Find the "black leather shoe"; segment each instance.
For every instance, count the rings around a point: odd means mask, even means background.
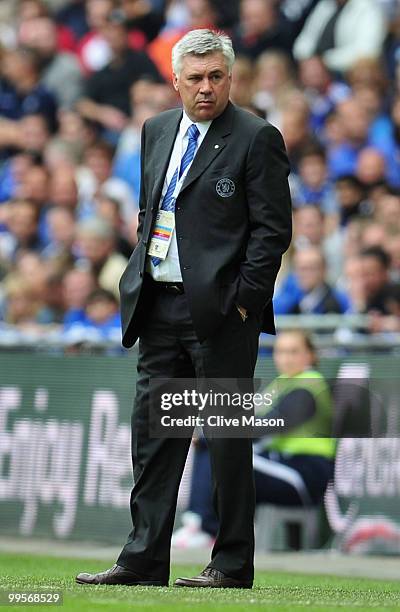
[[[181,587],[197,587],[220,588],[252,588],[252,581],[245,581],[229,577],[222,572],[212,567],[206,567],[199,575],[192,578],[178,578],[173,585]]]
[[[153,580],[146,578],[134,572],[116,564],[114,564],[111,568],[102,572],[95,574],[81,573],[76,576],[76,582],[79,584],[86,584],[95,585],[99,584],[112,585],[149,586],[168,586],[168,582]]]

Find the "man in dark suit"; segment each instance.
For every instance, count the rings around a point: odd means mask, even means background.
[[[76,581],[88,584],[140,584],[167,585],[169,577],[170,545],[179,485],[191,438],[150,438],[149,433],[149,384],[153,378],[253,378],[260,330],[275,334],[272,305],[275,279],[291,237],[291,205],[287,179],[289,168],[282,137],[275,127],[228,102],[234,56],[230,38],[208,30],[195,30],[188,33],[175,45],[172,56],[174,86],[182,99],[183,109],[167,111],[147,121],[142,132],[142,168],[138,244],[120,281],[123,336],[123,346],[131,347],[139,336],[138,375],[136,397],[132,420],[132,453],[135,484],[131,496],[132,530],[115,566],[99,574],[79,574]],[[210,564],[197,577],[177,579],[176,586],[251,587],[253,582],[254,530],[254,484],[252,472],[252,444],[250,438],[212,438],[208,440],[213,470],[215,492],[214,501],[220,525]]]

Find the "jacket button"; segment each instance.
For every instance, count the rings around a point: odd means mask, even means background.
[[[186,270],[187,270],[191,268],[191,266],[183,266],[183,269]]]
[[[141,271],[139,271],[139,276],[142,277],[143,277],[143,272]]]
[[[178,210],[181,210],[181,208],[182,207],[178,206],[177,205],[176,210],[180,211]]]

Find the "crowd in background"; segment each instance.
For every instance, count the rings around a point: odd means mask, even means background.
[[[189,29],[208,27],[222,29],[232,37],[237,59],[233,69],[231,101],[264,118],[282,130],[291,164],[290,181],[293,201],[294,237],[279,274],[274,302],[276,314],[368,313],[370,333],[400,331],[400,4],[393,0],[145,0],[2,0],[0,7],[0,326],[12,325],[26,333],[45,334],[61,330],[65,339],[119,339],[118,281],[135,244],[140,183],[140,130],[146,118],[180,104],[171,85],[171,47]]]

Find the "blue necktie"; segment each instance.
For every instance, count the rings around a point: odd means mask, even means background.
[[[195,124],[191,124],[188,129],[188,146],[181,160],[180,167],[177,167],[171,179],[161,205],[161,210],[174,212],[175,208],[175,200],[174,193],[178,179],[178,176],[179,180],[193,159],[197,148],[197,140],[200,133],[196,125]],[[150,257],[154,266],[157,266],[162,260],[157,257]]]

